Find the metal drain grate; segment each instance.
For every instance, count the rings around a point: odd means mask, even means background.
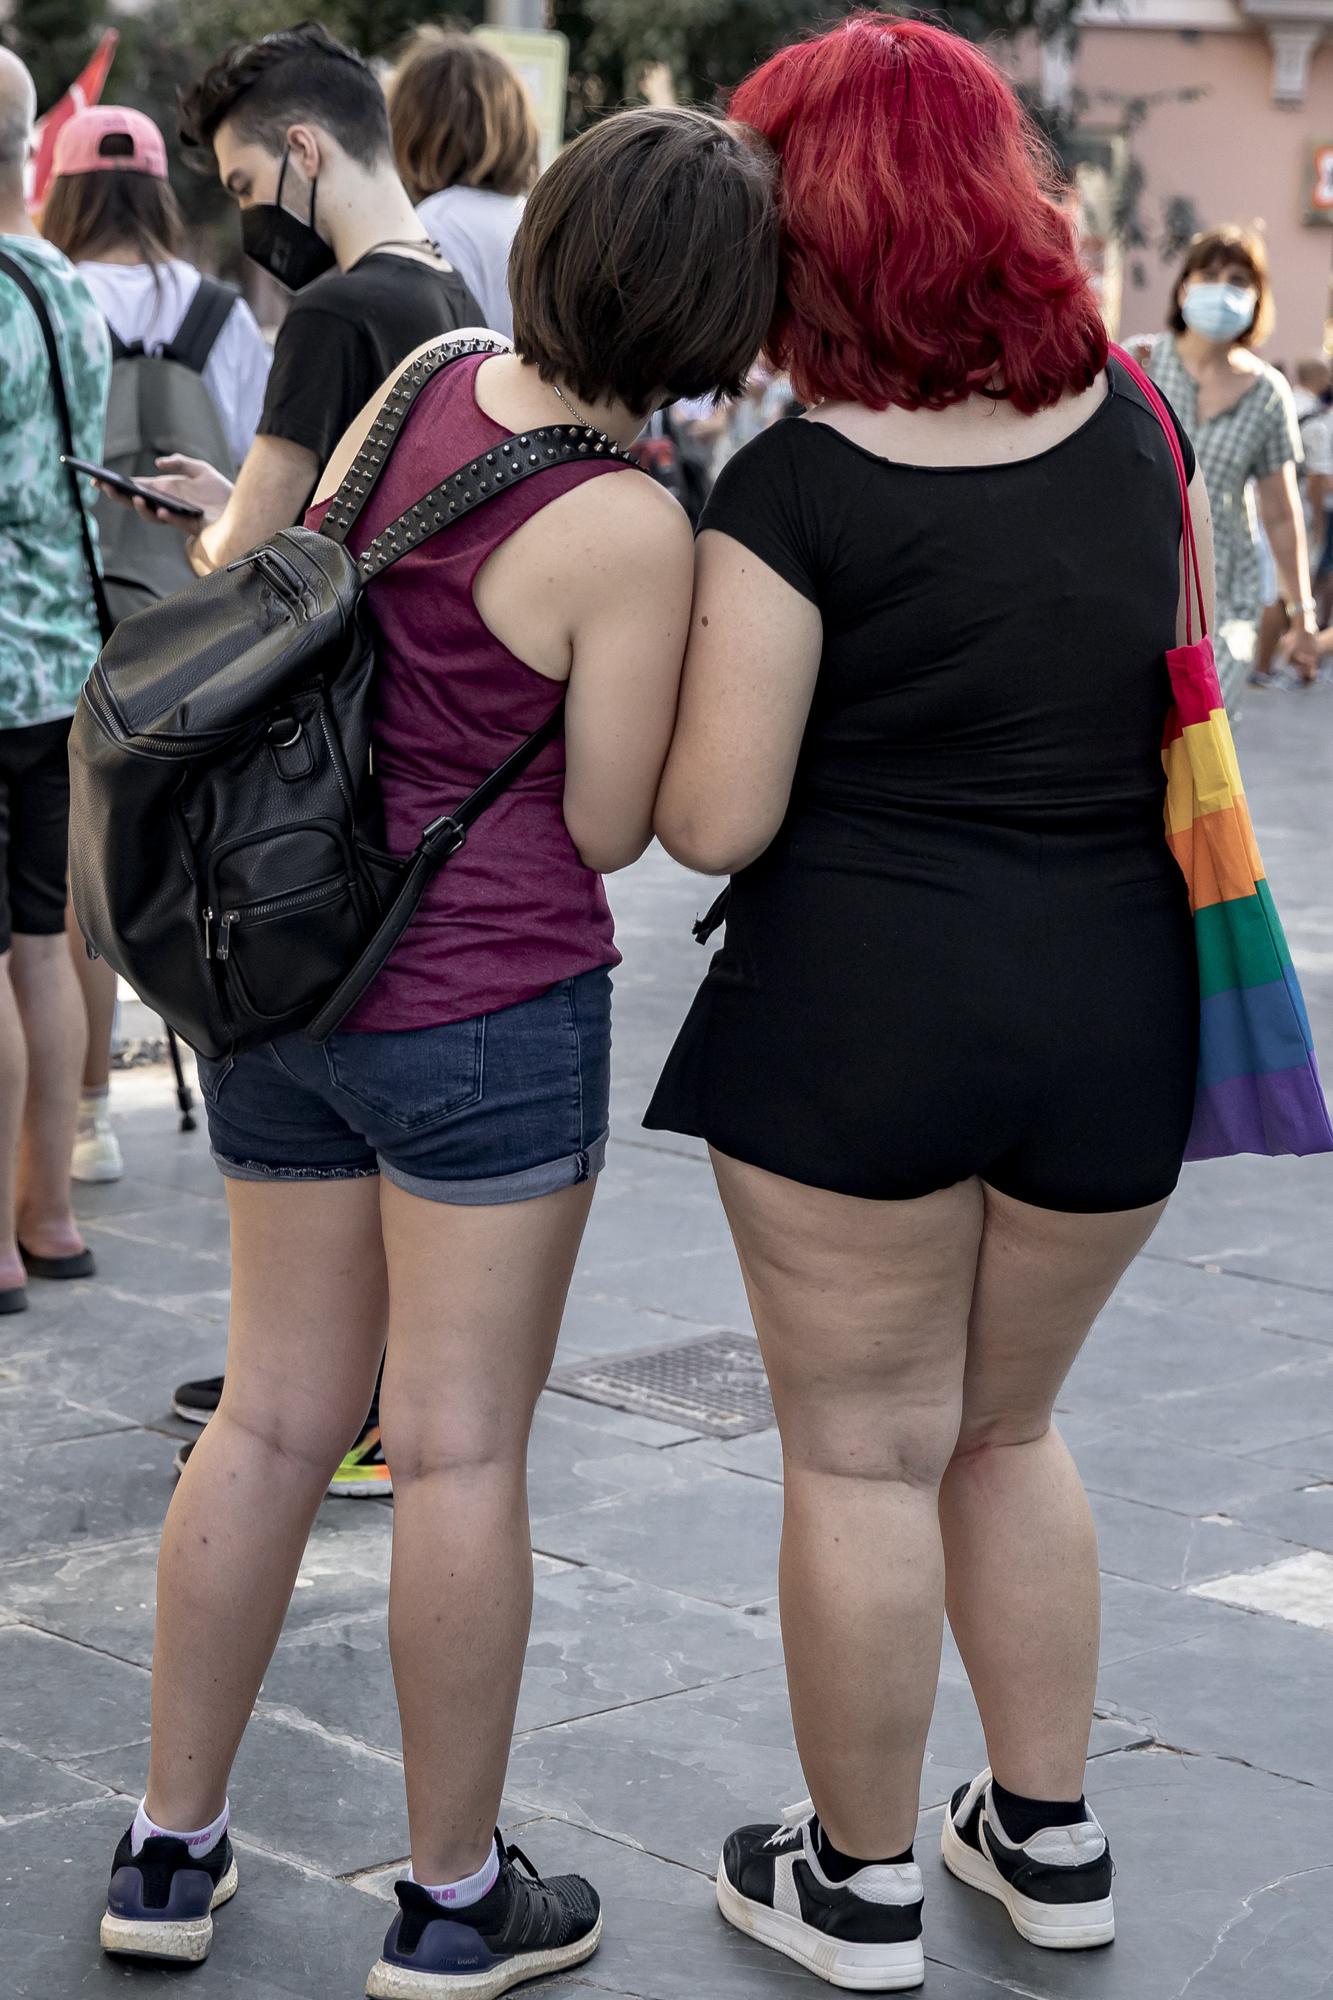
[[[557,1371],[551,1378],[550,1388],[571,1396],[669,1422],[726,1439],[770,1428],[776,1420],[757,1342],[752,1336],[724,1332],[686,1343],[603,1362],[590,1361]]]

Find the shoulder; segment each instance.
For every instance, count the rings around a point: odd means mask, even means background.
[[[581,543],[588,555],[611,560],[617,565],[682,557],[687,565],[691,562],[693,535],[685,511],[665,488],[641,472],[628,468],[596,472],[565,493],[549,512],[552,528]]]

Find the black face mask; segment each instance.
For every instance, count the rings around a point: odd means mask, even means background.
[[[309,217],[305,222],[282,206],[281,196],[290,152],[284,151],[275,201],[269,204],[255,204],[244,211],[240,222],[243,252],[291,292],[298,292],[336,264],[335,253],[314,228],[318,175],[311,184]]]

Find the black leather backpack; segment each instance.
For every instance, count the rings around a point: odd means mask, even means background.
[[[318,532],[299,527],[280,532],[250,555],[120,623],[81,696],[71,735],[71,880],[84,938],[200,1053],[213,1058],[300,1028],[315,1040],[329,1035],[389,956],[435,871],[461,846],[474,822],[560,732],[563,706],[467,799],[443,808],[407,858],[387,854],[370,762],[374,637],[363,592],[392,562],[513,484],[553,466],[619,456],[600,432],[567,423],[511,437],[452,473],[376,537],[358,560],[344,546],[418,394],[439,368],[467,354],[505,352],[494,342],[445,340],[408,366],[393,385]]]

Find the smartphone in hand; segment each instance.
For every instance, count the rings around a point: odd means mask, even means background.
[[[97,484],[129,499],[141,499],[157,510],[185,519],[201,519],[201,510],[173,497],[169,497],[123,474],[70,455],[61,454],[61,462],[74,470],[94,480]]]

